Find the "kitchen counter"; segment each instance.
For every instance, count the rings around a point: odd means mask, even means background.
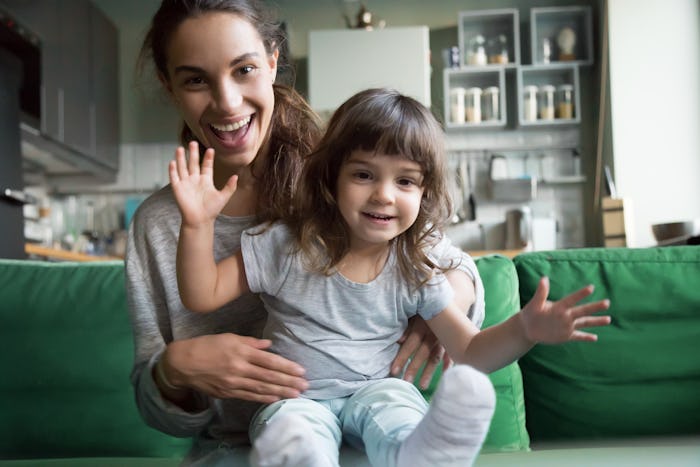
[[[100,261],[123,260],[123,258],[114,256],[101,256],[91,255],[60,249],[50,248],[35,244],[27,243],[25,245],[25,252],[29,255],[41,257],[51,260],[84,262],[93,261]]]

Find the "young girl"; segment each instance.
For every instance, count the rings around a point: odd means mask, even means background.
[[[417,101],[388,89],[371,89],[352,96],[334,114],[319,145],[304,164],[293,213],[282,221],[252,229],[242,235],[240,252],[217,263],[213,255],[213,224],[215,215],[237,189],[234,175],[219,192],[211,181],[213,151],[207,149],[200,170],[197,146],[191,146],[189,164],[181,149],[170,165],[170,179],[182,217],[177,263],[178,284],[183,304],[192,311],[210,312],[248,291],[260,293],[269,315],[264,334],[273,341],[272,350],[305,366],[309,387],[300,398],[279,401],[260,409],[250,428],[254,446],[252,460],[257,465],[338,466],[338,448],[342,438],[366,450],[371,463],[378,466],[470,465],[486,436],[495,401],[493,388],[485,375],[517,359],[537,342],[555,343],[570,340],[596,340],[594,335],[577,330],[583,327],[606,325],[609,317],[588,315],[607,307],[607,300],[574,306],[593,291],[588,286],[555,303],[547,303],[548,281],[543,279],[534,298],[515,317],[481,332],[453,303],[453,292],[444,276],[444,268],[439,267],[431,252],[440,239],[440,228],[449,217],[450,204],[445,185],[445,161],[442,130],[430,112]],[[463,363],[445,372],[430,409],[412,384],[388,377],[397,341],[411,315],[422,316],[456,362]]]

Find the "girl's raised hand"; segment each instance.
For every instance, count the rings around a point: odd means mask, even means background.
[[[549,281],[548,277],[542,277],[533,297],[522,310],[520,314],[526,337],[534,343],[558,344],[568,341],[597,341],[597,335],[579,330],[584,328],[608,325],[610,321],[610,316],[590,316],[594,313],[608,309],[610,303],[607,299],[580,305],[576,304],[593,293],[593,286],[589,285],[555,302],[551,302],[546,299],[549,293]]]
[[[197,142],[189,142],[189,161],[186,160],[184,147],[178,147],[174,159],[169,164],[169,176],[172,189],[182,216],[183,225],[194,226],[213,221],[221,211],[235,191],[237,183],[237,175],[232,176],[220,191],[215,187],[213,181],[213,166],[214,150],[210,148],[205,151],[201,166],[199,162],[199,148]]]

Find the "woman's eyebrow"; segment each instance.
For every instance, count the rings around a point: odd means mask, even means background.
[[[183,73],[200,73],[204,72],[204,69],[200,67],[192,65],[181,65],[174,68],[174,74]],[[248,60],[255,58],[259,58],[260,54],[256,52],[248,52],[250,53],[245,53],[235,58],[230,62],[229,66],[233,67],[242,62]]]

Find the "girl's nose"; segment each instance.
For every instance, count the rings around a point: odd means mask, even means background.
[[[386,204],[393,203],[394,199],[394,194],[392,185],[389,183],[377,183],[373,191],[372,200],[377,203]]]
[[[223,81],[217,88],[217,90],[214,96],[215,104],[216,108],[223,113],[234,113],[237,108],[242,104],[243,100],[242,94],[238,85],[228,81]]]

